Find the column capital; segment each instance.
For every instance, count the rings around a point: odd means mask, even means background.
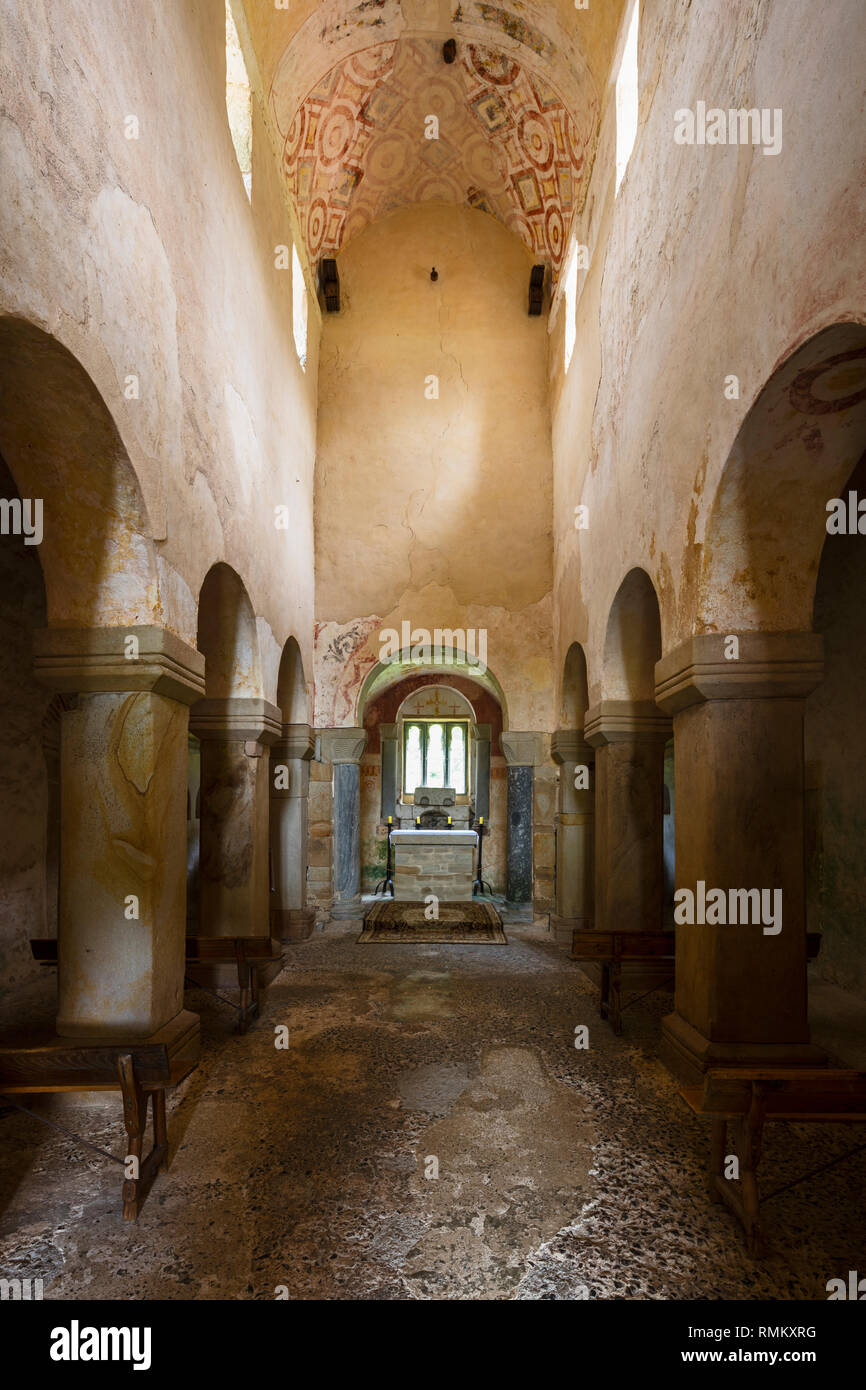
[[[281,729],[280,709],[260,697],[231,697],[233,698],[199,700],[190,711],[189,730],[200,739],[227,742],[248,742],[262,744],[272,744],[279,738]]]
[[[363,728],[353,727],[326,729],[321,731],[321,744],[322,760],[332,764],[356,764],[360,762],[367,740],[367,731]]]
[[[653,701],[603,700],[587,710],[584,726],[586,742],[595,747],[622,742],[664,742],[670,737],[672,726],[671,718],[661,711]]]
[[[508,766],[537,766],[546,761],[544,756],[543,735],[539,732],[529,732],[507,731],[500,734],[500,744]]]
[[[805,632],[752,632],[695,634],[660,660],[655,666],[656,702],[671,715],[692,705],[710,700],[731,699],[804,698],[823,680],[823,639],[820,634]],[[725,657],[732,637],[737,639],[737,657]]]
[[[273,747],[273,752],[275,756],[288,759],[311,760],[315,749],[315,739],[314,732],[311,726],[307,724],[289,724],[283,723],[281,727],[281,732]]]
[[[37,680],[52,690],[66,694],[151,692],[190,706],[205,694],[205,657],[168,629],[151,625],[126,625],[115,627],[80,629],[52,628],[39,630],[33,633],[34,669]]]
[[[396,740],[399,736],[399,723],[382,723],[378,725],[380,740]]]
[[[560,729],[553,732],[551,736],[551,757],[556,764],[593,762],[595,754],[595,750],[585,739],[583,730],[573,729]]]

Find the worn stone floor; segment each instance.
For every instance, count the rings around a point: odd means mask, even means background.
[[[0,1102],[0,1274],[43,1279],[45,1299],[272,1299],[282,1290],[292,1299],[476,1300],[601,1299],[824,1299],[827,1279],[864,1267],[863,1153],[767,1203],[770,1254],[760,1263],[748,1258],[733,1220],[704,1196],[707,1132],[685,1107],[656,1055],[660,1017],[672,1007],[670,994],[657,993],[629,1007],[619,1040],[598,1020],[596,989],[540,927],[511,925],[508,946],[356,945],[359,923],[339,923],[292,948],[250,1034],[235,1035],[231,1010],[199,991],[186,1004],[201,1013],[204,1045],[201,1069],[175,1093],[170,1107],[171,1171],[158,1179],[136,1226],[120,1220],[120,1169]],[[763,1186],[768,1192],[858,1145],[856,1129],[775,1125],[768,1129]],[[54,1119],[93,1143],[124,1152],[117,1096],[42,1101]],[[589,1050],[575,1049],[575,1028],[588,1024]],[[288,1029],[288,1048],[276,1047],[280,1024]]]

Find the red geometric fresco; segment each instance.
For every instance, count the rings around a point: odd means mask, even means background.
[[[477,43],[465,45],[457,63],[443,67],[440,42],[413,37],[366,47],[337,64],[311,89],[296,110],[284,142],[283,165],[312,262],[337,254],[346,241],[383,213],[421,201],[446,201],[476,207],[493,215],[520,236],[535,258],[548,263],[555,281],[561,268],[597,113],[592,105],[580,129],[554,87],[509,55]]]

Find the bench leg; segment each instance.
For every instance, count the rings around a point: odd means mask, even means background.
[[[715,1203],[721,1203],[722,1199],[717,1187],[717,1180],[724,1180],[724,1167],[726,1154],[727,1122],[725,1118],[714,1116],[712,1120],[711,1133],[711,1144],[708,1187],[710,1200]]]
[[[621,966],[619,961],[613,961],[611,971],[611,996],[610,1013],[613,1030],[616,1035],[621,1035],[622,1031],[621,1010]]]
[[[126,1162],[134,1159],[133,1176],[125,1176],[122,1188],[123,1220],[136,1221],[153,1180],[166,1159],[164,1092],[153,1092],[154,1149],[143,1159],[143,1143],[147,1122],[148,1093],[143,1090],[136,1077],[131,1054],[123,1054],[118,1060],[118,1074],[120,1083],[127,1140]],[[162,1098],[163,1109],[160,1114],[158,1095]],[[164,1140],[160,1143],[160,1124]]]
[[[167,1171],[169,1165],[168,1150],[165,1089],[161,1088],[152,1092],[153,1121],[155,1148],[162,1153],[159,1163],[159,1171]]]
[[[599,1009],[602,1019],[607,1019],[609,1011],[610,989],[610,963],[606,961],[601,965],[601,989]]]

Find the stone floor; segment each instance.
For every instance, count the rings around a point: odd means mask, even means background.
[[[620,1040],[598,1021],[595,988],[540,927],[511,925],[508,946],[356,945],[358,923],[340,923],[289,949],[287,966],[269,990],[261,1018],[246,1037],[235,1036],[231,1011],[202,992],[187,997],[202,1018],[204,1050],[201,1068],[174,1096],[169,1125],[174,1151],[171,1172],[158,1179],[136,1226],[123,1225],[119,1212],[119,1168],[0,1103],[0,1275],[43,1278],[46,1298],[272,1299],[281,1288],[293,1299],[824,1299],[827,1279],[864,1267],[863,1153],[770,1202],[765,1210],[772,1250],[761,1264],[745,1255],[738,1226],[704,1196],[707,1132],[685,1107],[656,1055],[660,1017],[672,1007],[670,995],[656,994],[628,1008]],[[768,1131],[763,1184],[768,1192],[859,1144],[857,1129],[775,1126]],[[45,1100],[54,1119],[94,1143],[124,1152],[117,1096]],[[589,1025],[589,1051],[574,1048],[575,1027]],[[289,1028],[289,1048],[276,1048],[276,1027]]]

